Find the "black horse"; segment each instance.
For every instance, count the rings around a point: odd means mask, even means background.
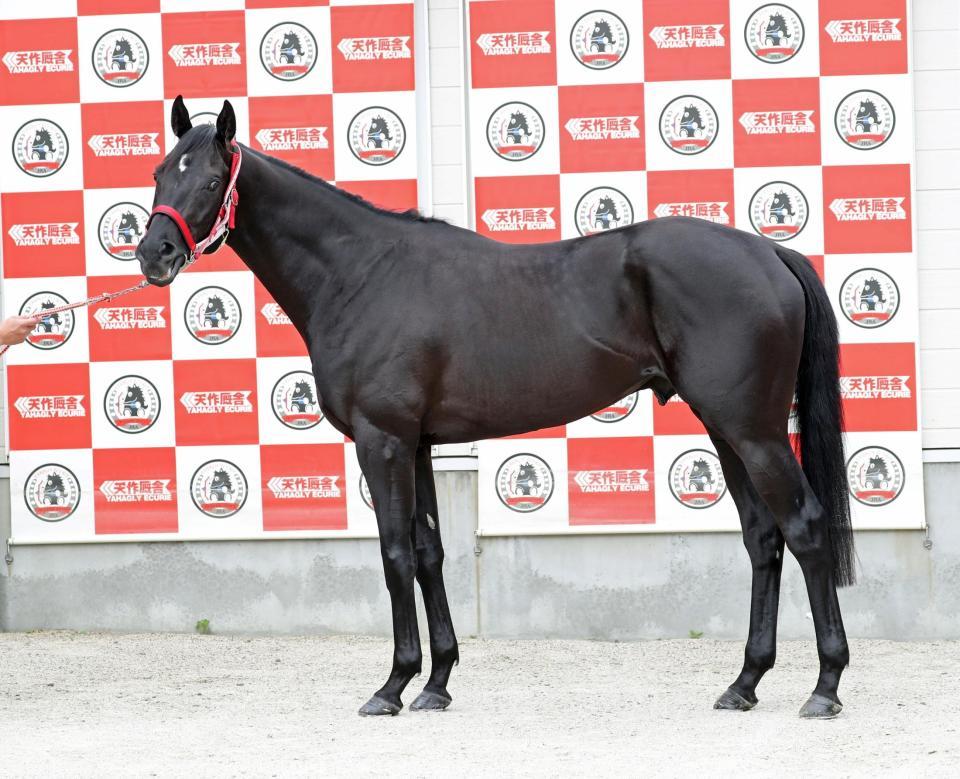
[[[115,43],[114,48],[111,54],[111,69],[116,69],[120,71],[127,71],[127,66],[135,63],[136,59],[130,43],[126,38],[119,38]]]
[[[290,400],[291,407],[301,414],[305,413],[308,407],[316,406],[316,402],[313,395],[312,389],[307,381],[305,380],[296,382],[293,394]]]
[[[785,19],[780,13],[775,13],[770,16],[764,32],[764,43],[775,47],[779,47],[785,45],[788,39],[792,36],[788,29]]]
[[[856,132],[870,132],[881,124],[877,109],[872,100],[866,100],[860,102],[855,120]]]
[[[516,144],[520,144],[524,137],[530,137],[530,132],[526,117],[522,112],[515,112],[511,114],[505,134],[509,140]]]
[[[282,64],[293,64],[299,61],[303,56],[302,46],[298,35],[292,31],[287,31],[284,35],[279,52],[279,58]]]
[[[876,278],[871,278],[865,281],[859,296],[859,307],[862,311],[865,306],[868,311],[875,311],[878,304],[883,304],[887,302],[883,294],[883,290]]]
[[[607,46],[612,46],[615,42],[609,23],[604,19],[599,19],[595,24],[590,36],[590,50],[602,53],[607,51]]]
[[[520,466],[515,482],[515,488],[525,496],[529,496],[534,489],[539,489],[541,484],[535,468],[531,463],[526,463]]]
[[[141,411],[146,412],[146,401],[142,390],[139,385],[128,385],[123,402],[123,408],[125,413],[131,417],[138,417]]]
[[[430,445],[498,437],[571,422],[646,387],[663,403],[677,392],[688,402],[711,436],[742,521],[754,576],[750,628],[742,672],[715,706],[745,710],[756,705],[755,687],[774,661],[780,574],[785,542],[797,558],[806,579],[820,656],[820,678],[801,715],[826,718],[840,712],[837,688],[849,656],[835,588],[853,581],[853,550],[841,429],[837,324],[824,288],[807,258],[768,239],[704,220],[678,217],[655,219],[584,238],[534,245],[509,245],[416,213],[387,212],[269,155],[243,147],[236,226],[227,240],[288,315],[309,348],[321,410],[337,430],[351,437],[372,497],[393,617],[393,671],[360,713],[397,714],[405,686],[422,668],[413,581],[420,582],[429,627],[432,671],[413,709],[442,709],[449,705],[448,677],[459,656],[442,577],[442,555]],[[215,125],[193,127],[180,97],[172,104],[172,128],[179,141],[156,171],[155,203],[179,209],[196,237],[209,234],[224,196],[236,123],[233,109],[226,101]],[[136,250],[142,271],[152,285],[169,285],[189,257],[186,242],[172,219],[156,218]],[[802,468],[788,438],[787,421],[795,390],[798,398]],[[534,340],[517,340],[516,333],[536,333]]]
[[[44,127],[40,127],[35,131],[35,135],[31,147],[32,158],[42,161],[47,159],[47,155],[57,152],[54,146],[52,138],[48,129]]]
[[[55,472],[49,474],[45,483],[43,491],[43,498],[46,504],[54,506],[59,505],[62,500],[66,497],[66,492],[61,475]]]
[[[871,457],[869,461],[867,470],[863,478],[865,488],[870,489],[886,489],[889,485],[890,479],[886,463],[882,457]]]
[[[135,214],[131,212],[124,212],[121,217],[121,220],[117,228],[118,237],[126,244],[132,244],[134,239],[142,236],[142,232]]]
[[[381,116],[377,116],[372,119],[367,131],[367,143],[368,149],[372,144],[375,149],[382,149],[384,142],[393,141],[389,128],[385,119]]]
[[[227,472],[221,469],[219,469],[214,472],[213,478],[208,488],[208,492],[213,500],[220,502],[224,502],[229,495],[232,499],[233,491],[232,482]]]
[[[694,105],[689,105],[685,107],[680,123],[679,132],[689,138],[694,137],[705,128],[698,108]]]
[[[207,301],[203,316],[204,325],[207,325],[213,328],[218,328],[227,318],[225,307],[222,300],[219,296],[211,296]]]
[[[771,222],[778,224],[785,224],[787,216],[793,217],[795,214],[788,194],[782,191],[775,194],[768,209],[768,215]]]
[[[708,487],[712,490],[714,482],[712,474],[708,464],[705,460],[699,459],[694,462],[693,467],[687,478],[690,487],[699,492],[704,492]]]
[[[612,198],[608,196],[603,196],[599,202],[594,217],[594,227],[599,226],[604,230],[608,230],[620,219],[618,211]]]
[[[44,310],[48,310],[56,308],[56,304],[52,301],[47,300],[42,302],[39,310],[36,315],[40,317],[38,321],[36,329],[40,330],[44,333],[49,334],[53,332],[54,328],[59,328],[62,323],[59,313],[43,314]]]

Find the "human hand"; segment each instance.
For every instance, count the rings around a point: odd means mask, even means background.
[[[29,316],[11,316],[0,323],[0,344],[11,345],[22,343],[33,330],[36,326],[40,318]]]

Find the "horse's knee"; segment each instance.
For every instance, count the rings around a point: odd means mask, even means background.
[[[807,505],[785,519],[780,527],[787,546],[801,564],[823,562],[830,551],[828,524],[825,514],[819,506],[814,507]]]
[[[402,589],[412,585],[417,569],[417,561],[411,545],[408,539],[400,539],[393,541],[387,541],[381,544],[381,553],[386,581],[389,590]]]

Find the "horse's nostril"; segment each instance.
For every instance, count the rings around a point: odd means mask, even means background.
[[[178,253],[176,247],[172,242],[164,240],[161,244],[159,251],[160,258],[164,260],[170,260],[177,256]]]

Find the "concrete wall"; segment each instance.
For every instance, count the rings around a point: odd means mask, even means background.
[[[100,544],[12,548],[12,562],[0,568],[0,629],[11,630],[51,628],[190,631],[198,619],[207,618],[215,631],[299,633],[357,632],[389,635],[390,612],[376,540]],[[477,513],[475,472],[438,473],[441,529],[447,554],[445,576],[455,625],[460,635],[625,639],[683,637],[692,629],[714,637],[737,638],[746,634],[751,571],[738,534],[714,534],[491,538],[475,539]],[[925,466],[929,540],[919,531],[857,533],[862,581],[840,595],[850,636],[897,638],[960,638],[960,532],[954,490],[960,479],[960,464],[944,463]],[[805,587],[794,560],[787,557],[781,602],[781,636],[812,637]]]
[[[208,618],[216,631],[390,633],[390,613],[376,541],[332,541],[109,544],[13,548],[11,564],[0,566],[0,629],[66,628],[130,630],[191,630],[197,619]],[[692,629],[717,637],[741,637],[746,631],[750,581],[746,554],[737,534],[713,534],[496,538],[476,540],[476,474],[464,472],[438,474],[442,530],[447,551],[446,578],[455,623],[461,635],[621,638],[684,636]],[[914,1],[918,142],[917,213],[920,229],[922,374],[925,442],[941,459],[960,460],[960,327],[944,327],[960,315],[958,287],[960,225],[952,206],[960,187],[960,141],[955,130],[932,133],[924,128],[958,127],[960,5],[954,0]],[[902,638],[960,638],[960,524],[956,507],[960,462],[927,463],[925,485],[930,549],[924,532],[859,532],[861,584],[841,594],[849,633],[855,636]],[[433,213],[466,226],[470,209],[463,132],[462,10],[460,0],[429,0]],[[805,590],[795,562],[787,558],[781,603],[781,636],[812,636]],[[8,481],[0,477],[0,537],[9,538]]]

